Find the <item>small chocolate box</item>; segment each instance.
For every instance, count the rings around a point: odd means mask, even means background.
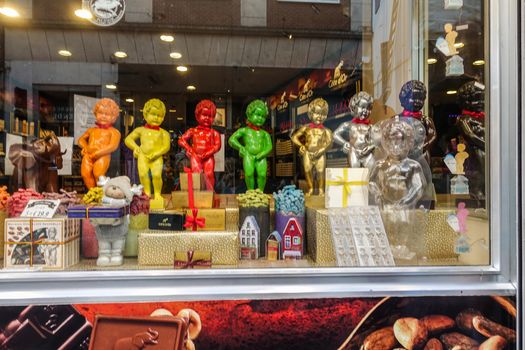
[[[206,188],[205,178],[203,173],[192,173],[193,189],[194,191],[205,190]],[[187,191],[189,190],[188,181],[188,174],[184,172],[180,172],[180,186],[182,191]]]
[[[174,210],[169,210],[162,212],[150,212],[149,217],[149,229],[154,230],[175,231],[179,231],[184,230],[183,226],[185,221],[185,217],[183,212],[178,211]]]
[[[68,218],[76,218],[80,219],[93,218],[121,218],[130,213],[129,206],[120,207],[100,206],[95,206],[78,205],[68,208]]]
[[[197,214],[197,219],[203,219],[203,226],[197,225],[198,224],[193,225],[196,229],[195,231],[225,231],[226,213],[225,208],[213,208],[211,209],[198,209]],[[186,210],[186,217],[189,216],[193,218],[193,213],[191,209]],[[187,227],[186,230],[193,231],[193,227]]]

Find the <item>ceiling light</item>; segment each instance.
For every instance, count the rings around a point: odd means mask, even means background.
[[[17,10],[14,9],[9,7],[0,7],[0,14],[2,14],[8,17],[19,17],[20,15]]]
[[[116,51],[114,54],[115,57],[120,58],[126,58],[128,56],[126,52],[122,51]]]
[[[106,84],[105,86],[106,88],[112,90],[114,90],[118,87],[114,84]]]
[[[450,90],[445,93],[448,95],[452,95],[457,94],[457,91],[455,90]]]
[[[473,62],[473,65],[478,66],[484,65],[485,63],[485,61],[483,60],[477,60]]]
[[[85,9],[78,9],[74,12],[77,17],[84,19],[91,19],[93,16],[91,12],[89,10]]]
[[[428,58],[427,61],[428,64],[433,64],[437,63],[437,59],[435,58]]]
[[[58,54],[65,57],[69,57],[73,55],[72,54],[69,50],[62,49],[64,50],[60,50],[59,49]]]
[[[176,70],[180,72],[184,72],[188,71],[188,67],[184,66],[177,66]]]
[[[464,43],[460,42],[456,43],[454,45],[455,48],[462,48],[466,45]]]
[[[196,87],[192,85],[190,85],[185,88],[189,91],[195,91],[196,89]]]
[[[169,113],[175,113],[176,111],[176,109],[169,109]]]
[[[178,52],[171,52],[170,55],[171,58],[176,59],[180,59],[182,56],[182,54]]]
[[[181,117],[177,117],[176,120],[183,121],[181,120],[185,120]]]
[[[292,34],[288,34],[288,39],[291,39],[289,40],[293,39],[293,35]]]
[[[125,101],[129,103],[133,103],[134,101],[134,99],[130,98],[126,98]]]
[[[174,37],[171,35],[164,34],[160,36],[160,39],[163,41],[168,42],[172,42],[174,41]]]

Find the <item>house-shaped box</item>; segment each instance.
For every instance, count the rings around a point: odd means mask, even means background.
[[[247,216],[244,221],[241,227],[239,232],[240,250],[240,258],[247,260],[254,259],[258,259],[259,255],[259,245],[260,229],[254,216]]]
[[[464,74],[464,63],[463,65],[464,60],[458,55],[454,55],[454,56],[446,61],[446,76],[460,76]]]
[[[301,259],[303,254],[303,232],[301,226],[296,218],[292,217],[288,221],[283,232],[281,245],[282,249],[282,259]]]
[[[266,252],[267,260],[280,260],[282,259],[281,254],[281,244],[282,240],[281,236],[278,231],[273,231],[269,236],[266,242]]]

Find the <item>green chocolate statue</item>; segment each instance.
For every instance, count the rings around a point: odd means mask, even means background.
[[[267,176],[267,162],[266,157],[269,155],[273,148],[270,134],[261,128],[265,122],[269,112],[265,103],[261,100],[254,100],[248,106],[246,111],[247,119],[247,126],[238,129],[229,139],[229,144],[233,149],[238,150],[240,155],[243,159],[243,165],[246,185],[248,190],[255,190],[255,172],[257,175],[257,187],[264,192]]]

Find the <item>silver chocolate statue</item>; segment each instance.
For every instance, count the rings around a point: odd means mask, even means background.
[[[423,195],[426,182],[420,163],[412,159],[408,158],[410,150],[414,147],[415,140],[413,127],[397,116],[383,123],[382,138],[382,145],[386,153],[386,158],[377,162],[371,172],[369,183],[369,190],[376,205],[383,209],[405,210],[415,208],[418,201]]]
[[[375,145],[371,137],[370,131],[371,127],[369,118],[372,110],[373,98],[367,93],[362,91],[354,95],[350,100],[350,109],[353,119],[340,125],[334,132],[334,138],[335,142],[343,147],[343,151],[348,154],[348,158],[349,166],[353,168],[361,168],[365,167],[371,169],[375,162],[374,153]],[[348,134],[348,141],[345,139]]]

